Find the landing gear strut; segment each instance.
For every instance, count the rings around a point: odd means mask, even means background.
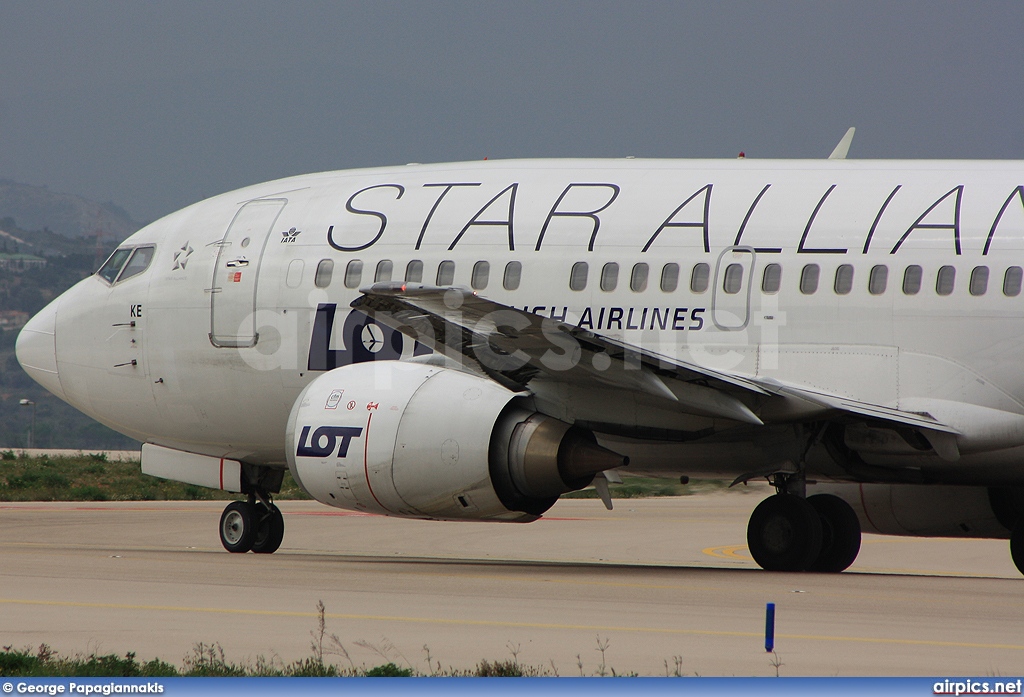
[[[859,551],[861,538],[859,522],[855,513],[845,501],[833,495],[821,494],[804,498],[804,479],[798,475],[775,474],[771,480],[779,493],[761,502],[752,513],[747,528],[748,549],[755,561],[764,569],[775,571],[796,571],[839,572],[851,566]]]
[[[248,501],[234,501],[227,506],[222,514],[219,529],[222,544],[227,551],[234,553],[244,553],[251,550],[255,553],[269,554],[275,552],[279,547],[284,537],[284,522],[281,512],[268,496],[258,496],[250,493]]]

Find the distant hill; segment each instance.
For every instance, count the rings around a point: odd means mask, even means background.
[[[45,264],[0,269],[0,311],[8,321],[0,327],[0,450],[25,447],[28,442],[28,431],[34,427],[33,444],[43,447],[134,449],[140,444],[101,425],[67,405],[35,383],[18,364],[14,352],[18,323],[10,319],[32,315],[70,286],[91,274],[116,246],[139,227],[125,212],[112,204],[100,204],[75,195],[51,192],[47,188],[27,185],[0,179],[0,255],[31,255],[45,258]],[[30,410],[20,404],[24,398],[35,404]],[[96,229],[103,230],[97,246]]]
[[[35,186],[0,178],[0,219],[13,218],[21,230],[40,230],[47,229],[67,238],[95,238],[96,230],[101,230],[103,242],[119,243],[142,226],[132,220],[128,213],[113,203],[98,203],[73,194],[54,192],[44,186]]]

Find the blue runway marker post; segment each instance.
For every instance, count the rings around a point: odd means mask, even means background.
[[[765,637],[765,651],[771,653],[774,649],[775,621],[775,603],[768,602],[766,606]]]

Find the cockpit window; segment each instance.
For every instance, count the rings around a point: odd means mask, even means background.
[[[144,272],[150,264],[154,256],[155,248],[150,246],[136,248],[117,280],[120,282]]]
[[[150,245],[133,248],[120,248],[114,251],[97,272],[98,276],[105,280],[109,284],[113,284],[143,273],[149,266],[155,254],[155,247]]]
[[[102,278],[110,284],[113,284],[122,268],[133,250],[130,248],[116,249],[105,263],[101,267],[97,273]]]

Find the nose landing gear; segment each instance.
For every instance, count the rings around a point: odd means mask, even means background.
[[[221,517],[219,529],[222,544],[227,551],[234,553],[244,553],[250,551],[263,554],[274,553],[279,547],[284,537],[284,522],[281,512],[268,496],[260,496],[258,500],[256,494],[250,494],[248,501],[234,501],[225,508]]]

